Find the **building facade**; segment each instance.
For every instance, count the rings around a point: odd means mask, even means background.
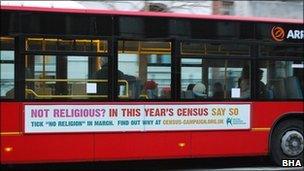
[[[34,6],[47,7],[60,7],[65,8],[88,9],[101,9],[116,10],[139,11],[173,12],[180,13],[203,14],[227,15],[248,16],[263,17],[280,18],[284,18],[303,19],[303,1],[299,0],[295,0],[263,1],[239,1],[227,0],[205,1],[190,1],[186,0],[174,1],[157,1],[153,0],[131,1],[126,1],[120,0],[116,1],[106,0],[101,0],[97,1],[1,1],[1,4],[8,5]]]

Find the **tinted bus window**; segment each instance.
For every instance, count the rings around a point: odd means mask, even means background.
[[[171,98],[171,44],[168,42],[154,42],[132,41],[119,41],[118,66],[118,74],[119,97],[126,99],[144,99],[148,100],[153,99],[166,99]]]
[[[186,42],[181,44],[181,54],[184,55],[205,55],[203,56],[210,55],[233,56],[250,56],[250,46],[245,44],[239,44],[235,43],[231,44],[223,43],[192,43]]]
[[[26,68],[26,98],[31,99],[45,99],[60,98],[79,99],[102,98],[106,98],[108,90],[107,85],[108,80],[107,71],[108,71],[107,64],[107,57],[89,56],[66,56],[44,55],[28,55],[26,60],[28,61],[28,65]],[[92,62],[97,65],[91,65]]]
[[[256,94],[259,99],[303,99],[304,94],[304,62],[298,61],[281,61],[267,60],[263,60],[258,62],[259,68],[257,72],[257,79],[258,77],[256,88],[257,86],[257,94]]]
[[[99,40],[98,39],[94,40],[82,39],[62,39],[42,38],[28,38],[26,41],[26,50],[29,51],[64,51],[85,52],[95,52],[106,53],[108,48],[107,41]]]
[[[292,57],[302,57],[304,56],[304,52],[303,45],[290,44],[286,45],[278,45],[268,44],[264,44],[260,46],[260,56],[271,56]]]
[[[26,84],[25,95],[26,99],[52,99],[56,98],[75,99],[106,99],[108,96],[108,57],[106,56],[107,48],[107,42],[102,40],[80,39],[62,39],[40,38],[28,38],[26,41],[26,48],[27,52],[35,53],[32,55],[25,55],[25,80]],[[50,55],[41,55],[46,51],[50,53]],[[61,55],[57,54],[61,51],[66,51]],[[82,55],[75,55],[79,52],[82,52]],[[56,54],[51,55],[53,51],[58,53]],[[90,52],[88,56],[85,52]],[[73,53],[74,55],[68,55],[69,53]],[[102,53],[105,56],[101,56]]]
[[[1,37],[0,42],[1,40],[0,59],[0,66],[1,72],[0,79],[1,85],[0,83],[1,91],[1,99],[13,99],[15,98],[14,87],[15,86],[14,83],[15,78],[14,73],[14,47],[14,39],[9,37]]]
[[[216,60],[196,58],[188,58],[184,57],[186,58],[182,58],[181,79],[181,99],[212,99],[216,100],[233,99],[247,99],[251,98],[251,92],[250,61],[246,60]]]

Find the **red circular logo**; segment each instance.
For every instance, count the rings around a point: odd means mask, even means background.
[[[271,31],[272,38],[277,41],[283,41],[285,36],[285,32],[283,28],[282,27],[274,26]]]

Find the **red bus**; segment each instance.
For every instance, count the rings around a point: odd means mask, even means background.
[[[223,157],[236,156],[263,156],[270,155],[277,164],[281,165],[284,160],[292,160],[299,165],[303,165],[303,95],[304,89],[303,65],[303,21],[288,19],[277,19],[246,17],[197,15],[147,12],[138,12],[48,8],[2,5],[1,10],[1,122],[1,164],[66,162],[148,159]]]

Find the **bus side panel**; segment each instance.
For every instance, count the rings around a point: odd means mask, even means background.
[[[193,156],[202,157],[220,157],[235,156],[239,156],[246,155],[244,156],[263,155],[267,155],[267,147],[268,131],[262,132],[258,132],[247,130],[241,131],[233,130],[228,131],[217,131],[195,132],[192,133],[192,152]]]
[[[179,157],[190,157],[190,153],[191,149],[189,132],[149,132],[145,133],[127,133],[95,134],[96,141],[95,146],[95,156],[96,160],[113,160],[136,159],[161,158],[172,157],[170,158]]]
[[[1,109],[0,114],[0,121],[1,135],[15,134],[19,132],[21,132],[22,128],[21,127],[21,119],[22,115],[20,107],[21,107],[21,103],[15,102],[0,102]]]
[[[192,135],[192,140],[193,156],[204,156],[208,157],[213,156],[228,156],[251,155],[264,155],[268,154],[269,149],[269,136],[271,129],[274,125],[277,120],[284,115],[290,113],[303,113],[304,106],[302,102],[252,102],[251,125],[252,130],[236,131],[233,130],[229,131],[221,131],[199,132],[194,132]]]
[[[93,134],[51,134],[43,135],[39,134],[33,135],[26,135],[24,134],[19,136],[10,136],[2,137],[2,141],[1,143],[3,147],[12,147],[12,150],[9,152],[4,152],[1,157],[3,163],[31,163],[50,162],[54,162],[61,161],[59,162],[76,161],[93,161]]]
[[[302,102],[254,102],[253,104],[253,108],[252,127],[255,128],[272,128],[277,120],[284,115],[290,113],[298,113],[303,115],[304,117],[304,103]]]
[[[23,117],[23,104],[16,102],[1,102],[1,111],[0,115],[1,119],[1,163],[24,163],[45,162],[68,161],[76,161],[93,160],[93,143],[94,137],[93,133],[87,134],[82,133],[80,134],[34,134],[24,134],[23,131],[24,122]]]
[[[0,131],[1,135],[0,140],[1,149],[0,153],[1,157],[0,159],[0,163],[2,163],[9,158],[13,158],[10,152],[15,146],[11,143],[6,144],[5,141],[8,139],[13,141],[17,138],[19,138],[19,136],[22,132],[21,125],[21,118],[22,116],[20,112],[20,108],[21,104],[17,102],[0,102]]]

